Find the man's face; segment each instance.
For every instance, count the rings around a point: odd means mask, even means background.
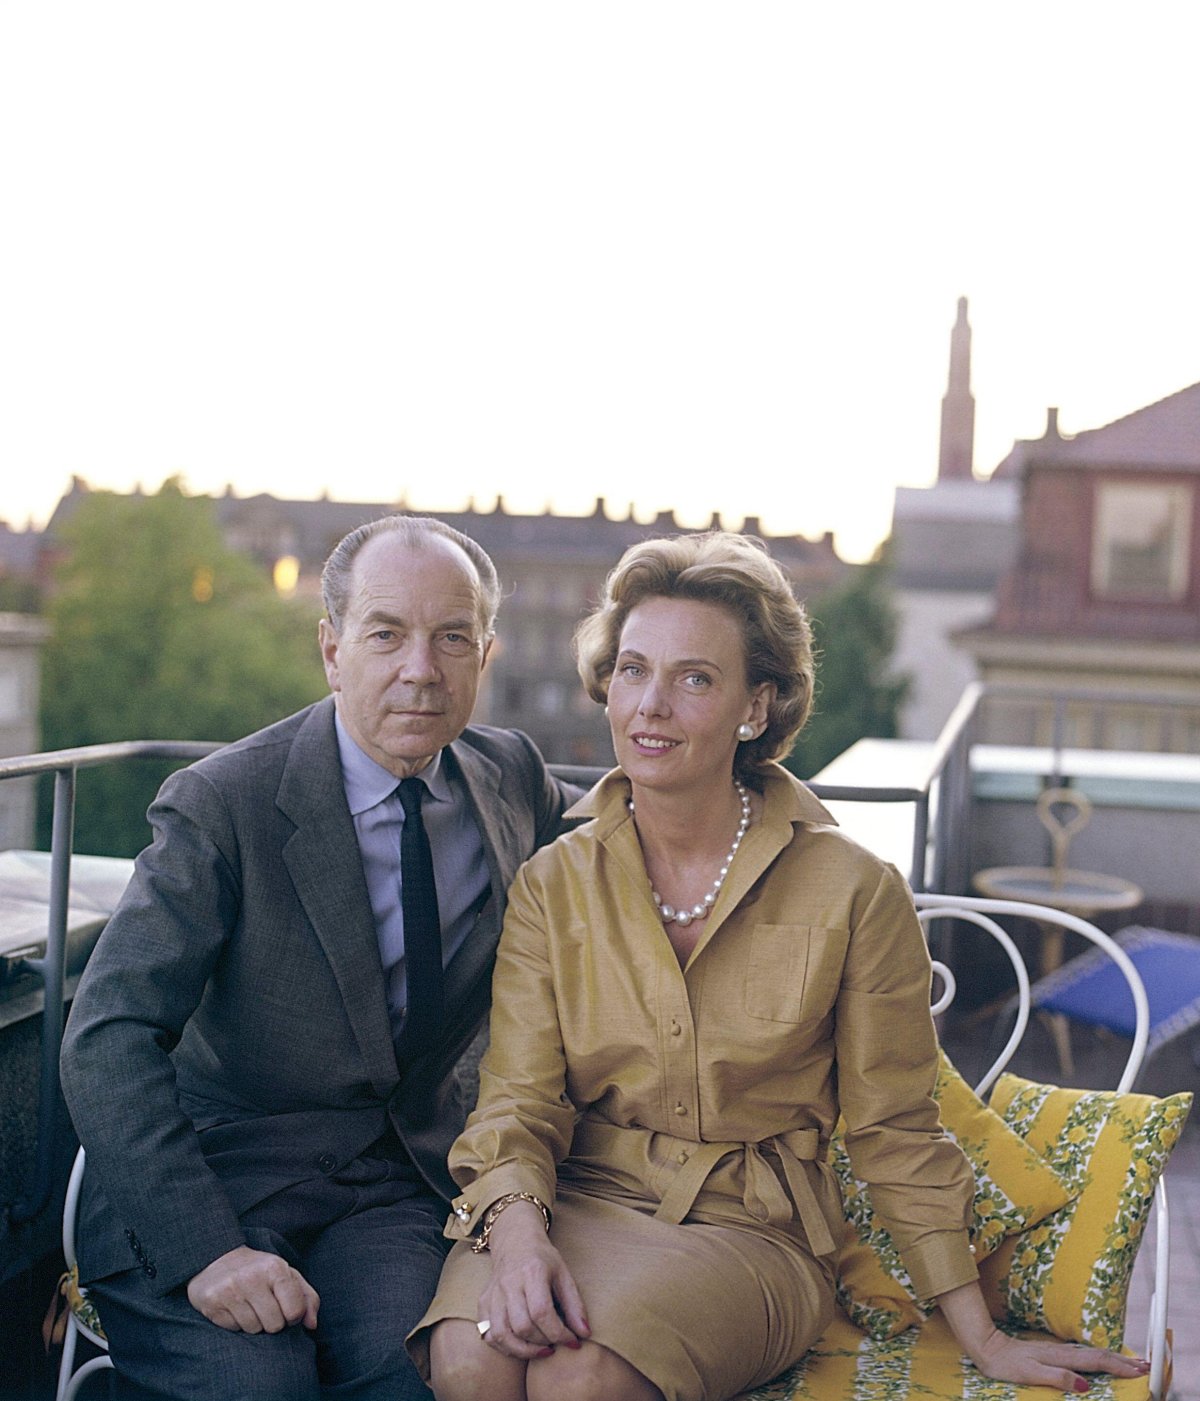
[[[466,727],[475,703],[481,671],[490,644],[483,639],[479,582],[470,560],[453,542],[437,536],[427,537],[416,545],[392,533],[373,536],[356,555],[340,635],[325,618],[320,623],[320,640],[326,675],[343,724],[357,744],[375,761],[401,779],[419,771]]]

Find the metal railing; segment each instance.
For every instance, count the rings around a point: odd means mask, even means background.
[[[896,787],[851,786],[809,783],[816,796],[825,801],[912,803],[914,810],[910,883],[915,892],[963,893],[969,888],[972,810],[971,750],[980,735],[983,705],[990,698],[1034,702],[1051,708],[1052,782],[1061,779],[1061,757],[1071,705],[1148,706],[1194,711],[1199,703],[1194,699],[1134,693],[1056,690],[1017,684],[968,684],[938,738],[918,784]],[[27,1187],[8,1214],[13,1224],[30,1220],[44,1208],[50,1191],[54,1144],[53,1133],[59,1089],[58,1060],[64,1021],[68,891],[72,853],[75,787],[78,770],[130,759],[195,760],[221,747],[219,743],[184,741],[130,741],[0,760],[0,780],[54,773],[54,789],[48,923],[45,955],[24,957],[19,967],[41,978],[44,1000],[36,1157]],[[589,785],[605,772],[601,767],[551,764],[551,772],[568,781]]]
[[[47,931],[44,954],[21,956],[12,972],[33,974],[42,982],[43,1006],[37,1129],[34,1162],[20,1197],[9,1208],[8,1219],[14,1226],[34,1219],[47,1205],[52,1187],[59,1082],[59,1057],[65,1020],[68,905],[73,842],[76,781],[79,770],[135,759],[193,761],[221,748],[221,743],[193,741],[129,741],[0,759],[0,780],[54,774],[54,789]],[[813,791],[822,799],[850,801],[910,802],[917,804],[919,833],[914,842],[914,851],[924,851],[929,792],[906,788],[866,788],[812,784]],[[550,764],[551,773],[567,781],[589,786],[606,772],[602,767]]]
[[[135,741],[97,745],[0,760],[0,780],[53,773],[54,779],[48,921],[44,955],[24,957],[18,967],[39,976],[43,990],[43,1014],[37,1133],[34,1163],[23,1193],[9,1208],[9,1221],[16,1226],[32,1220],[45,1208],[51,1191],[59,1080],[58,1062],[64,1023],[69,890],[73,840],[76,781],[79,770],[135,758],[186,760],[198,759],[220,747],[217,743],[177,741]]]

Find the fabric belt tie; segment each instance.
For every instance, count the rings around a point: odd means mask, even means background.
[[[836,1246],[802,1163],[818,1159],[819,1137],[817,1129],[799,1129],[755,1143],[729,1142],[706,1142],[697,1144],[668,1187],[655,1214],[656,1218],[678,1225],[688,1214],[710,1173],[723,1157],[736,1152],[744,1153],[744,1206],[753,1219],[773,1225],[784,1225],[799,1216],[815,1256],[834,1253]],[[786,1193],[762,1148],[773,1147],[781,1162],[788,1189]]]

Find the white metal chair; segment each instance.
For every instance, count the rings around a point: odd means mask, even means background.
[[[996,921],[997,915],[1032,919],[1041,925],[1056,924],[1084,937],[1112,960],[1123,976],[1133,1000],[1134,1014],[1131,1043],[1115,1092],[1123,1094],[1131,1090],[1141,1069],[1150,1032],[1150,1012],[1145,988],[1136,965],[1118,942],[1084,919],[1037,904],[969,896],[952,896],[925,893],[914,896],[919,918],[925,928],[938,919],[957,919],[985,930],[1002,946],[1012,965],[1017,983],[1015,1024],[1000,1054],[975,1088],[984,1097],[1009,1063],[1023,1037],[1031,1012],[1031,985],[1022,955],[1010,936]],[[1149,1394],[1156,1401],[1163,1401],[1168,1359],[1167,1329],[1170,1252],[1168,1196],[1164,1177],[1160,1179],[1156,1188],[1154,1231],[1147,1241],[1153,1240],[1153,1278],[1145,1356],[1150,1361]],[[934,968],[946,986],[933,1007],[935,1015],[948,1008],[954,997],[954,978],[945,965],[935,960]]]
[[[95,1308],[84,1290],[79,1287],[75,1243],[76,1216],[85,1163],[85,1152],[81,1146],[76,1156],[68,1184],[63,1214],[62,1241],[67,1271],[60,1286],[67,1303],[65,1331],[55,1401],[73,1401],[87,1377],[96,1372],[113,1366]],[[77,1342],[80,1334],[102,1351],[101,1355],[88,1360],[76,1370],[74,1366]]]

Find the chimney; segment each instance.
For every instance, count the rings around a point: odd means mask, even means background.
[[[959,297],[956,321],[951,333],[951,348],[947,391],[942,401],[938,478],[939,482],[951,480],[973,480],[974,400],[970,390],[970,361],[971,331],[967,318],[967,298]]]

